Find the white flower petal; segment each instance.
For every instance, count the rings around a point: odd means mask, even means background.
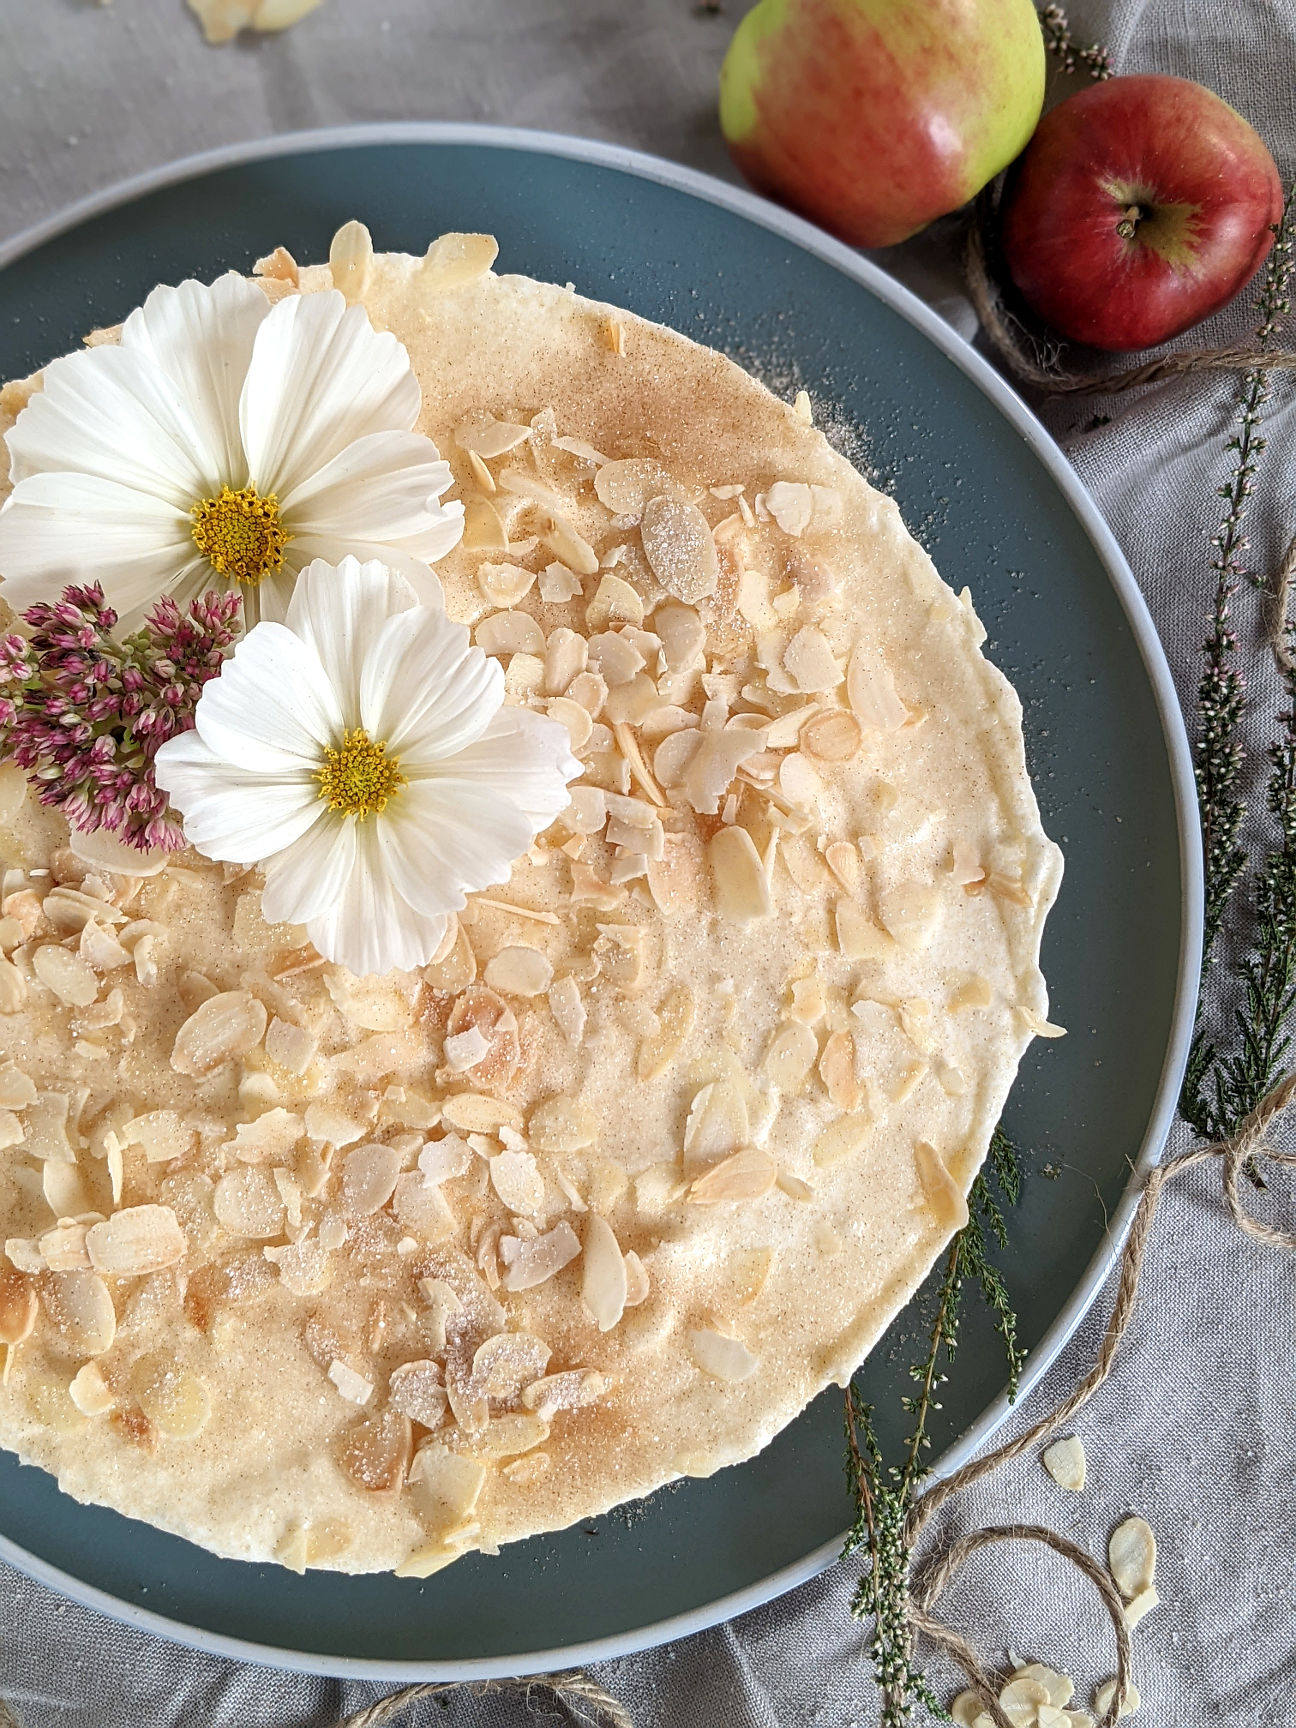
[[[379,561],[409,584],[419,604],[434,610],[444,610],[443,589],[437,576],[425,561],[391,545],[363,542],[351,537],[340,539],[334,536],[299,532],[285,549],[283,572],[261,583],[262,593],[273,586],[276,595],[282,595],[282,611],[272,612],[268,598],[262,607],[264,616],[284,619],[297,575],[311,563],[318,560],[336,568],[349,555],[361,562]],[[456,504],[447,509],[459,509]]]
[[[122,329],[121,348],[141,354],[172,382],[191,413],[194,457],[207,473],[236,489],[247,482],[247,466],[239,425],[239,403],[257,332],[271,308],[264,292],[245,278],[231,271],[210,286],[192,280],[153,289],[143,306],[129,316]]]
[[[470,644],[467,630],[440,610],[420,607],[389,618],[366,657],[361,677],[361,721],[372,739],[385,741],[407,776],[438,763],[481,736],[503,700],[504,675],[500,663]]]
[[[452,472],[432,441],[414,432],[377,432],[356,440],[279,501],[283,521],[289,532],[336,537],[351,542],[393,545],[430,563],[445,555],[462,537],[463,507],[442,506],[437,500],[454,482]]]
[[[69,583],[100,582],[110,604],[123,613],[155,601],[196,554],[188,518],[168,503],[139,490],[91,474],[71,472],[41,472],[21,480],[0,511],[0,571],[4,576],[4,598],[16,610],[53,595]]]
[[[411,431],[418,415],[422,395],[405,350],[392,334],[373,330],[363,306],[348,307],[340,292],[332,290],[283,298],[259,328],[242,396],[240,421],[251,481],[263,495],[270,492],[286,498],[356,440],[378,431]]]
[[[194,715],[199,735],[221,759],[242,770],[279,775],[310,773],[321,765],[323,745],[337,744],[345,727],[341,707],[314,652],[282,624],[262,622],[243,638],[216,678],[205,686]],[[277,848],[266,847],[262,856]]]
[[[530,819],[534,835],[543,831],[568,805],[567,783],[581,774],[583,766],[570,750],[571,738],[565,726],[549,717],[514,705],[506,705],[495,715],[483,735],[442,765],[446,775],[464,779],[518,805]]]
[[[346,724],[350,729],[361,725],[360,679],[362,669],[388,618],[417,604],[417,597],[407,582],[379,560],[360,562],[348,555],[336,567],[317,559],[301,572],[285,617],[288,627],[313,649],[338,696]]]
[[[327,812],[288,847],[265,862],[265,884],[262,896],[262,914],[268,922],[305,923],[325,915],[344,897],[356,863],[358,822],[353,818],[338,818]],[[313,795],[321,805],[316,787]]]
[[[428,962],[444,937],[446,918],[421,914],[396,891],[379,854],[376,821],[357,823],[357,852],[354,866],[344,894],[328,912],[308,921],[308,934],[320,954],[359,975],[382,973],[395,969],[411,970]]]
[[[514,862],[528,847],[533,836],[532,822],[520,806],[492,789],[465,777],[413,781],[394,796],[376,825],[382,863],[398,893],[422,914],[431,915],[460,910],[466,903],[466,892],[508,882]]]
[[[155,757],[156,782],[183,816],[186,840],[205,856],[236,863],[253,864],[299,840],[324,814],[317,784],[302,774],[296,777],[252,774],[223,760],[192,730],[165,742]]]

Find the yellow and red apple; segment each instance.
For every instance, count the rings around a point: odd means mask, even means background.
[[[761,0],[740,23],[723,64],[720,88],[720,122],[735,161],[751,184],[855,245],[878,247],[901,241],[973,196],[1022,151],[1040,118],[1045,84],[1045,48],[1032,0]]]
[[[1049,112],[1009,178],[1003,205],[1002,243],[1010,275],[1028,305],[1061,334],[1104,350],[1123,351],[1162,343],[1222,307],[1255,274],[1271,248],[1284,203],[1280,176],[1266,145],[1247,121],[1210,89],[1188,80],[1162,75],[1130,75],[1084,89]]]

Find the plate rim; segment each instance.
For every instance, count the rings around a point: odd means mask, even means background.
[[[1083,1275],[1026,1362],[1013,1405],[1002,1393],[930,1467],[933,1480],[951,1474],[976,1453],[1043,1379],[1092,1307],[1125,1242],[1147,1170],[1157,1162],[1172,1127],[1193,1030],[1199,984],[1205,884],[1191,747],[1168,662],[1145,599],[1113,532],[1059,446],[1013,386],[936,312],[878,265],[816,226],[747,190],[704,172],[634,148],[554,131],[471,122],[386,121],[302,129],[189,154],[104,187],[0,242],[0,269],[87,221],[160,190],[224,168],[335,149],[392,144],[466,145],[552,156],[616,170],[675,189],[747,219],[832,266],[902,316],[965,373],[1022,438],[1053,480],[1096,551],[1132,631],[1152,691],[1169,760],[1180,852],[1180,945],[1170,1032],[1149,1120],[1125,1190]],[[0,1533],[0,1559],[66,1597],[128,1626],[205,1654],[301,1673],[376,1682],[435,1681],[525,1677],[627,1656],[712,1628],[773,1600],[824,1573],[840,1557],[843,1535],[739,1591],[631,1631],[544,1651],[472,1660],[397,1661],[292,1651],[194,1627],[121,1599],[39,1558]]]

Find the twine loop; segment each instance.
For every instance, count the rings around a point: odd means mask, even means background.
[[[536,1691],[543,1691],[575,1707],[572,1712],[578,1719],[611,1728],[635,1728],[632,1717],[621,1703],[583,1671],[573,1671],[529,1678],[416,1684],[394,1692],[338,1722],[334,1728],[383,1728],[422,1701],[462,1692],[481,1697],[511,1692],[520,1693],[527,1708],[534,1708]]]

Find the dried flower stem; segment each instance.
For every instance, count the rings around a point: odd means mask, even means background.
[[[1073,73],[1083,68],[1094,81],[1103,81],[1113,76],[1114,66],[1110,52],[1100,44],[1094,43],[1084,47],[1077,46],[1071,30],[1067,14],[1061,6],[1052,4],[1038,9],[1046,47],[1059,61],[1064,72]]]

